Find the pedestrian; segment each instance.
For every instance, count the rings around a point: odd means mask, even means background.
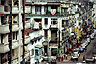
[[[71,51],[69,52],[70,54],[71,56]]]
[[[83,57],[83,61],[85,61],[85,54]]]
[[[66,61],[67,59],[67,53],[66,55]]]
[[[56,60],[58,60],[58,54],[56,54]]]
[[[87,48],[85,48],[85,50],[86,52]]]
[[[85,54],[83,57],[83,62],[85,62]]]
[[[64,60],[65,58],[65,53],[64,55]]]

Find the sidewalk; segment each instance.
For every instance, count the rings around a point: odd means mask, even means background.
[[[63,58],[63,61],[61,59],[60,57],[60,62],[73,62],[71,60],[71,55],[69,56],[68,54],[67,59]],[[57,62],[59,62],[58,60]]]
[[[61,59],[60,57],[60,62],[64,63],[65,61],[65,63],[68,62],[74,62],[72,61],[71,60],[72,54],[72,52],[70,56],[68,53],[67,59],[64,59],[63,57],[63,61]],[[84,43],[86,41],[86,37],[84,40],[83,38],[81,42]],[[58,60],[57,62],[59,62]]]

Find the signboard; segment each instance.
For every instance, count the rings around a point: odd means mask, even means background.
[[[82,33],[82,35],[86,35],[86,33]]]
[[[77,31],[77,28],[75,28],[75,31]]]
[[[77,30],[77,37],[81,37],[81,31],[79,30]]]
[[[51,9],[51,14],[54,15],[55,15],[56,11],[56,9]]]

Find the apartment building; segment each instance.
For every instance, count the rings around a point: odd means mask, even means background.
[[[22,10],[23,6],[22,4],[22,0],[9,0],[11,1],[7,0],[0,0],[0,50],[1,48],[0,53],[0,64],[18,64],[23,63],[24,59],[26,60],[24,61],[28,61],[29,59],[29,53],[26,49],[27,44],[30,43],[30,37],[28,35],[24,35],[24,30],[28,28],[30,28],[30,23],[29,25],[27,21],[27,24],[25,21],[25,27],[23,27],[23,23],[24,23],[23,19],[24,19]]]
[[[42,29],[44,37],[42,37],[43,39],[43,43],[42,43],[44,47],[44,53],[42,54],[49,53],[51,55],[55,55],[57,54],[53,54],[52,50],[54,49],[58,49],[58,47],[62,48],[62,49],[63,53],[65,51],[65,52],[69,49],[67,48],[73,47],[70,44],[68,40],[71,36],[72,38],[71,32],[74,32],[74,29],[72,28],[76,28],[74,26],[74,22],[75,24],[77,20],[75,19],[77,18],[76,15],[78,16],[80,10],[79,9],[79,5],[82,5],[78,2],[66,1],[60,1],[62,0],[54,1],[56,0],[52,1],[51,0],[49,1],[50,0],[47,1],[43,0],[45,1],[41,0],[39,1],[31,0],[26,0],[26,7],[29,7],[31,11],[30,12],[29,14],[26,14],[26,17],[29,18],[31,17],[32,21],[31,19],[31,23],[34,23],[34,21],[37,22],[41,23],[42,27]],[[65,50],[63,50],[64,46],[65,48]],[[28,8],[27,10],[29,11]]]

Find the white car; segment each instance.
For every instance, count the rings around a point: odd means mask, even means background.
[[[79,55],[75,54],[71,57],[71,60],[77,60],[78,62],[78,56]]]
[[[79,50],[76,50],[76,48],[73,52],[74,55],[76,55],[80,56]]]
[[[85,49],[88,44],[88,42],[86,40],[82,45],[81,43],[82,48],[84,48]]]
[[[90,36],[91,39],[94,39],[94,34],[93,32]]]
[[[94,64],[95,60],[93,56],[92,58],[88,58],[86,59],[86,63],[91,62],[93,62]]]
[[[87,38],[87,42],[90,43],[91,42],[90,38]]]
[[[88,45],[88,41],[83,42],[87,45],[86,46]]]

